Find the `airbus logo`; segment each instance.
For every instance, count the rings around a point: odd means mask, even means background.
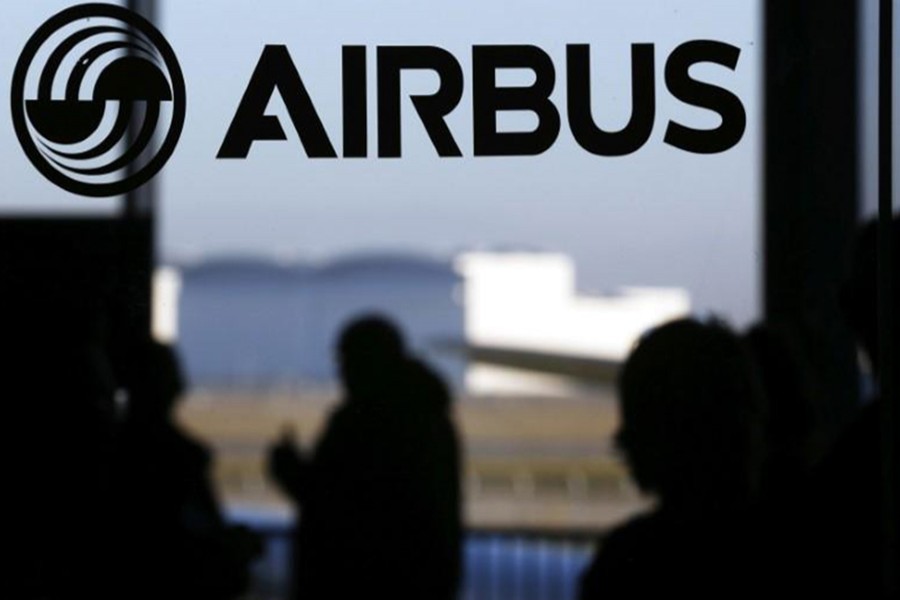
[[[185,84],[177,58],[166,40],[152,24],[137,14],[116,6],[98,3],[80,5],[63,11],[46,21],[27,42],[15,67],[11,92],[12,114],[16,134],[28,158],[45,177],[62,188],[79,195],[101,197],[124,194],[142,185],[160,171],[175,149],[184,125],[186,106]]]

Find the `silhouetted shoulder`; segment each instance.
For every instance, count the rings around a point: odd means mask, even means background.
[[[421,406],[440,411],[448,411],[452,401],[450,393],[443,379],[431,368],[422,361],[415,359],[409,359],[405,370],[407,395],[411,398],[417,398]]]
[[[760,572],[759,544],[753,533],[755,520],[748,515],[744,518],[731,515],[711,518],[699,516],[695,519],[674,518],[657,512],[637,518],[611,532],[601,543],[594,560],[583,575],[581,585],[581,600],[617,598],[650,598],[684,592],[695,598],[751,597],[757,588],[753,582]]]

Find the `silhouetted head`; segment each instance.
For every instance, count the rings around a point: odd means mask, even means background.
[[[664,506],[692,507],[703,510],[728,507],[747,499],[757,485],[762,454],[761,391],[750,361],[739,339],[724,326],[685,319],[666,324],[648,334],[627,359],[619,380],[622,424],[616,441],[626,455],[634,477],[641,488],[660,497]]]
[[[176,352],[171,346],[152,341],[147,341],[133,349],[127,365],[124,370],[122,383],[128,395],[128,408],[127,413],[130,419],[151,420],[165,419],[169,416],[173,407],[186,388]]]
[[[863,226],[857,236],[852,257],[849,276],[842,289],[842,303],[847,319],[859,342],[874,368],[878,372],[879,354],[878,347],[881,331],[878,320],[878,230],[877,221],[872,220]],[[896,214],[892,221],[892,284],[895,306],[900,285],[900,214]],[[897,346],[900,328],[900,320],[894,318],[892,331],[895,349]]]
[[[361,399],[382,393],[385,387],[396,377],[406,358],[405,344],[399,328],[386,318],[379,315],[366,315],[350,322],[343,330],[339,338],[337,351],[341,377],[350,398]]]

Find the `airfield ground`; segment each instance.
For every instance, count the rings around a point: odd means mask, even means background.
[[[514,397],[460,397],[455,404],[454,415],[464,446],[464,469],[465,511],[468,527],[485,530],[601,531],[637,512],[645,506],[627,477],[627,471],[610,443],[619,419],[611,393],[602,391],[566,398]],[[266,447],[290,425],[302,446],[309,447],[317,438],[338,394],[332,391],[241,391],[202,390],[194,392],[180,408],[179,419],[192,433],[210,445],[216,453],[214,479],[222,501],[232,510],[248,509],[287,515],[289,505],[265,477],[264,462]]]

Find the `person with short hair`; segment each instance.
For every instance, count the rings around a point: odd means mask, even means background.
[[[459,586],[461,541],[458,439],[449,415],[450,396],[443,382],[426,364],[410,356],[398,328],[382,316],[370,315],[352,321],[339,336],[337,355],[345,396],[332,415],[314,451],[307,457],[288,435],[271,449],[269,463],[272,478],[299,508],[299,523],[295,538],[294,596],[306,600],[381,597],[414,600],[448,600],[455,597]]]
[[[762,392],[751,362],[738,337],[721,324],[685,319],[662,325],[641,340],[624,365],[619,381],[621,424],[616,440],[640,489],[657,501],[653,509],[621,526],[600,542],[599,550],[582,579],[581,596],[582,600],[667,597],[682,593],[689,597],[731,598],[746,592],[755,552],[749,527],[763,459]]]

